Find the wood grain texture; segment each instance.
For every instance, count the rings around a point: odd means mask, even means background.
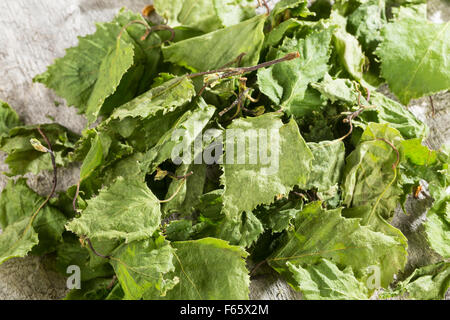
[[[152,1],[145,0],[0,0],[0,7],[0,87],[0,99],[6,101],[15,109],[26,124],[53,122],[50,118],[80,134],[86,123],[85,119],[77,114],[75,109],[66,106],[64,101],[40,84],[33,84],[32,79],[36,74],[42,73],[55,58],[64,56],[65,49],[77,44],[77,37],[91,33],[95,30],[94,22],[109,21],[123,5],[137,12]],[[65,279],[44,267],[45,258],[30,257],[23,259],[13,259],[0,266],[0,299],[59,299],[65,295]],[[450,93],[443,93],[435,96],[436,116],[432,118],[428,98],[412,101],[410,108],[417,116],[429,124],[432,130],[428,141],[431,147],[437,148],[444,142],[449,142],[450,130],[449,101]],[[432,262],[435,257],[426,250],[423,235],[417,232],[427,208],[427,203],[419,204],[411,202],[408,206],[411,214],[407,216],[400,212],[396,216],[395,223],[409,238],[410,252],[409,269]],[[251,299],[300,299],[301,295],[294,291],[271,270],[266,270],[264,276],[256,278],[251,282]],[[29,185],[39,193],[46,195],[51,188],[51,177],[45,174],[30,176]],[[63,190],[76,182],[80,168],[73,167],[65,170],[59,170],[59,181],[58,190]],[[443,1],[433,0],[428,2],[436,19],[448,20],[450,6]],[[6,167],[3,162],[4,154],[0,154],[0,171],[5,171]],[[6,178],[0,174],[0,190],[5,186]],[[55,101],[61,105],[56,108]]]

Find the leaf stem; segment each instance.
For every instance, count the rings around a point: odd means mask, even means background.
[[[175,37],[175,30],[166,25],[158,25],[150,27],[146,22],[139,20],[133,20],[123,27],[120,33],[119,34],[118,39],[120,40],[122,36],[124,31],[130,26],[134,24],[139,24],[143,25],[146,29],[146,33],[141,37],[141,41],[145,41],[150,34],[155,31],[162,31],[166,30],[171,32],[171,36],[169,40],[165,41],[168,42],[172,41]]]
[[[432,96],[429,96],[429,98],[432,110],[432,116],[434,119],[435,115],[435,109],[433,101]]]
[[[220,112],[219,115],[221,117],[226,113],[230,111],[234,106],[238,105],[238,111],[240,110],[239,106],[243,101],[243,100],[246,96],[246,95],[250,90],[250,88],[248,88],[240,94],[236,100],[228,107]]]
[[[84,237],[83,240],[86,241],[86,242],[93,253],[99,257],[106,259],[110,259],[111,257],[112,256],[106,255],[104,255],[100,253],[94,248],[90,239],[86,237]]]
[[[268,5],[266,0],[258,0],[258,7],[264,6],[265,7],[267,12],[266,13],[267,16],[270,15],[270,7]]]
[[[80,190],[81,180],[79,180],[77,184],[77,186],[74,198],[73,199],[72,206],[73,204],[73,210],[76,212],[74,213],[80,214],[80,213],[77,208],[77,199],[79,195]]]
[[[396,170],[397,166],[398,167],[400,160],[400,155],[399,151],[395,146],[394,144],[387,140],[383,138],[377,138],[376,140],[382,141],[388,144],[396,153],[396,161],[392,166],[393,170]]]
[[[361,98],[362,94],[360,90],[357,88],[358,84],[356,82],[356,86],[355,88],[358,93],[358,97],[357,101],[358,103],[359,109],[356,111],[347,116],[343,121],[345,123],[349,123],[350,128],[348,132],[342,137],[336,140],[337,141],[342,141],[352,134],[354,128],[353,125],[353,120],[357,117],[364,111],[367,109],[375,108],[375,106],[363,106],[361,103]],[[365,88],[367,92],[367,97],[366,99],[369,103],[370,99],[370,90],[367,88]]]
[[[180,183],[177,189],[173,195],[169,198],[165,200],[159,200],[159,203],[167,203],[174,199],[178,194],[181,190],[181,189],[184,184],[186,180],[186,178],[183,178]]]
[[[37,129],[40,134],[45,141],[48,147],[48,153],[50,154],[52,163],[53,171],[53,177],[52,188],[50,193],[46,199],[35,212],[32,216],[28,225],[24,232],[24,234],[31,225],[38,214],[50,200],[54,194],[56,189],[57,183],[57,170],[55,158],[50,141],[49,140],[42,130],[41,130],[39,126]]]

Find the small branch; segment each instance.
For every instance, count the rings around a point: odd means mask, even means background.
[[[258,0],[258,5],[259,3],[258,7],[264,6],[265,7],[267,12],[266,13],[267,16],[270,15],[270,7],[268,5],[266,0]]]
[[[192,171],[187,174],[182,176],[177,176],[174,174],[170,172],[169,171],[167,175],[172,178],[176,180],[181,180],[186,179],[190,176],[194,174],[194,172]]]
[[[228,107],[220,112],[219,115],[221,117],[226,113],[230,111],[231,109],[237,105],[239,106],[243,101],[243,100],[246,96],[250,89],[251,88],[248,88],[240,94],[238,98]],[[239,107],[238,109],[240,109]]]
[[[139,24],[143,25],[146,29],[146,33],[141,37],[141,41],[145,41],[150,34],[155,31],[161,31],[166,30],[171,32],[171,37],[168,41],[167,39],[166,42],[169,42],[173,40],[175,36],[175,30],[166,25],[159,25],[151,27],[145,22],[140,20],[133,20],[123,27],[117,39],[121,39],[122,36],[124,31],[130,26],[134,24]]]
[[[281,58],[262,63],[255,66],[248,67],[228,68],[224,68],[208,71],[190,74],[186,76],[189,78],[193,78],[201,76],[213,74],[218,73],[223,73],[219,75],[217,80],[239,75],[251,72],[263,68],[267,67],[283,62],[295,59],[300,57],[300,54],[297,52],[292,52]]]
[[[434,119],[435,115],[435,109],[433,101],[432,96],[429,96],[429,98],[432,110],[432,116]]]
[[[109,285],[107,286],[107,290],[110,291],[112,289],[116,282],[117,278],[117,277],[115,274],[112,278],[112,279]]]
[[[361,103],[361,98],[362,94],[360,90],[359,90],[357,86],[358,85],[357,83],[355,88],[358,93],[358,98],[357,100],[359,108],[358,110],[352,113],[346,117],[343,121],[345,123],[349,123],[350,128],[348,132],[342,137],[336,140],[338,141],[342,141],[352,134],[354,128],[353,125],[353,120],[357,117],[364,111],[367,109],[375,108],[375,106],[363,106]],[[369,103],[370,99],[370,90],[367,88],[365,88],[367,92],[367,97],[366,99]]]
[[[182,179],[181,184],[180,182],[179,186],[173,195],[169,198],[165,200],[159,200],[159,203],[167,203],[174,199],[178,194],[181,190],[181,189],[184,184],[186,180],[186,178],[184,179]]]
[[[230,78],[234,76],[238,76],[247,73],[279,63],[286,61],[292,60],[301,56],[298,52],[294,52],[288,54],[282,58],[262,63],[258,65],[249,67],[225,68],[221,68],[214,70],[189,74],[188,73],[187,78],[191,79],[196,77],[209,75],[213,74],[217,74],[217,76],[212,82],[227,78]],[[211,83],[206,82],[197,95],[197,97],[202,95],[204,91]],[[242,54],[238,58],[244,55]]]
[[[250,272],[250,277],[253,276],[256,271],[257,270],[263,265],[269,261],[266,259],[265,259],[263,260],[254,266],[252,270]]]
[[[178,194],[181,190],[182,187],[186,181],[188,177],[194,174],[194,173],[192,170],[191,172],[183,176],[176,176],[173,174],[169,173],[168,175],[177,180],[181,180],[181,182],[178,187],[174,194],[169,198],[165,200],[159,200],[159,203],[167,203],[174,199]]]
[[[146,37],[141,40],[145,40],[146,38],[151,32],[156,31],[168,31],[171,33],[171,37],[167,40],[164,42],[172,42],[175,37],[175,30],[172,28],[166,25],[158,25],[150,28],[148,34],[144,35]]]
[[[342,141],[352,134],[353,130],[353,122],[352,122],[360,113],[364,111],[364,108],[362,108],[352,113],[343,120],[344,123],[349,123],[350,128],[349,129],[349,130],[345,135],[338,139],[336,140],[338,141]]]

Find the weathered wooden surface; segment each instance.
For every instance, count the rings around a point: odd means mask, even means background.
[[[32,83],[32,78],[45,70],[54,58],[63,56],[66,48],[77,45],[77,36],[92,33],[95,29],[94,22],[109,21],[123,5],[137,12],[152,1],[146,0],[0,0],[0,7],[0,86],[0,99],[5,101],[15,108],[26,124],[51,122],[50,117],[79,134],[87,122],[72,108],[68,108],[63,101],[41,85]],[[0,266],[0,299],[59,299],[65,295],[65,278],[44,268],[42,258],[30,257],[23,259],[13,259]],[[407,270],[433,262],[437,257],[425,249],[425,240],[420,232],[421,226],[428,203],[424,200],[420,202],[410,202],[407,215],[398,212],[394,222],[409,238],[410,258]],[[409,108],[432,128],[429,145],[436,148],[444,142],[449,141],[450,131],[450,120],[448,104],[450,93],[442,93],[434,97],[436,116],[432,117],[428,99],[413,101]],[[286,283],[278,278],[272,271],[267,275],[253,280],[251,284],[251,299],[298,299],[302,296],[288,287]],[[78,174],[78,167],[59,171],[59,191],[75,183]],[[30,187],[43,194],[47,194],[51,186],[51,178],[45,174],[30,178]],[[449,5],[437,0],[430,2],[431,18],[445,20],[449,17]],[[0,171],[7,169],[2,161],[4,155],[0,154]],[[4,187],[6,178],[0,174],[0,190]],[[55,101],[61,103],[60,107],[55,107]]]

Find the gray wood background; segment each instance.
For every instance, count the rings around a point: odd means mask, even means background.
[[[94,22],[109,21],[123,5],[138,12],[152,1],[147,0],[0,0],[0,7],[0,95],[0,99],[6,101],[15,109],[26,124],[47,123],[53,122],[51,118],[74,131],[80,133],[86,122],[83,117],[77,115],[75,109],[67,107],[63,101],[42,85],[32,83],[32,77],[45,71],[47,66],[56,58],[64,55],[65,49],[77,45],[77,36],[82,36],[96,31]],[[65,296],[65,278],[45,268],[45,258],[28,257],[23,259],[13,259],[0,266],[0,299],[59,299]],[[410,255],[407,270],[436,261],[438,257],[426,249],[426,243],[421,230],[429,200],[424,199],[408,203],[408,216],[398,212],[393,223],[402,230],[409,239]],[[413,101],[408,108],[432,128],[431,135],[428,141],[431,147],[437,148],[450,137],[450,121],[448,103],[450,94],[446,92],[434,96],[436,115],[432,117],[428,98]],[[251,299],[300,299],[301,295],[293,290],[273,272],[268,271],[267,275],[253,280],[251,284]],[[447,1],[433,0],[429,2],[430,19],[437,21],[446,21],[450,15],[450,7]],[[59,170],[58,190],[63,190],[76,182],[79,170],[76,166],[65,170]],[[51,188],[51,177],[42,174],[37,176],[30,176],[29,184],[34,189],[45,196]],[[0,153],[0,172],[7,169],[3,162],[5,155]],[[6,178],[0,174],[0,190],[5,186]],[[55,102],[61,104],[57,108]]]

